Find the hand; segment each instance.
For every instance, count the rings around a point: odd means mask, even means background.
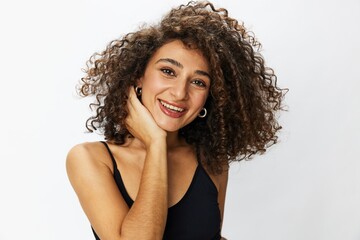
[[[148,147],[154,141],[158,139],[165,138],[166,136],[166,132],[158,126],[151,114],[146,108],[139,100],[136,95],[135,91],[132,86],[129,91],[129,96],[127,104],[128,111],[128,115],[125,121],[127,128],[131,134],[142,142]]]

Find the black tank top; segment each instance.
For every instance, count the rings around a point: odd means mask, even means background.
[[[198,161],[198,165],[196,169],[191,183],[187,191],[181,200],[173,206],[171,206],[168,210],[167,220],[163,238],[165,240],[216,240],[220,239],[220,224],[221,220],[219,207],[217,201],[218,193],[214,183]],[[114,172],[113,176],[121,194],[130,209],[134,202],[129,195],[123,182],[115,160],[108,146],[105,142],[102,142],[106,147],[113,163]],[[100,239],[93,229],[94,236],[98,240]]]

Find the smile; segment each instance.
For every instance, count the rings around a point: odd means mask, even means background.
[[[170,104],[164,102],[160,100],[159,100],[162,106],[163,106],[170,110],[176,111],[180,113],[184,111],[184,108],[177,107]]]

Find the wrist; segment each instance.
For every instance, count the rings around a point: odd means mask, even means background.
[[[145,146],[147,150],[156,149],[154,150],[159,149],[163,148],[162,147],[166,148],[166,135],[164,136],[158,136],[155,138],[150,139],[146,144],[145,142]]]

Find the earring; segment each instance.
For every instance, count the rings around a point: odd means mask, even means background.
[[[142,92],[142,88],[137,86],[135,88],[136,95],[139,97],[141,96]]]
[[[204,118],[207,114],[207,109],[206,108],[202,108],[202,109],[198,115],[199,118]]]

